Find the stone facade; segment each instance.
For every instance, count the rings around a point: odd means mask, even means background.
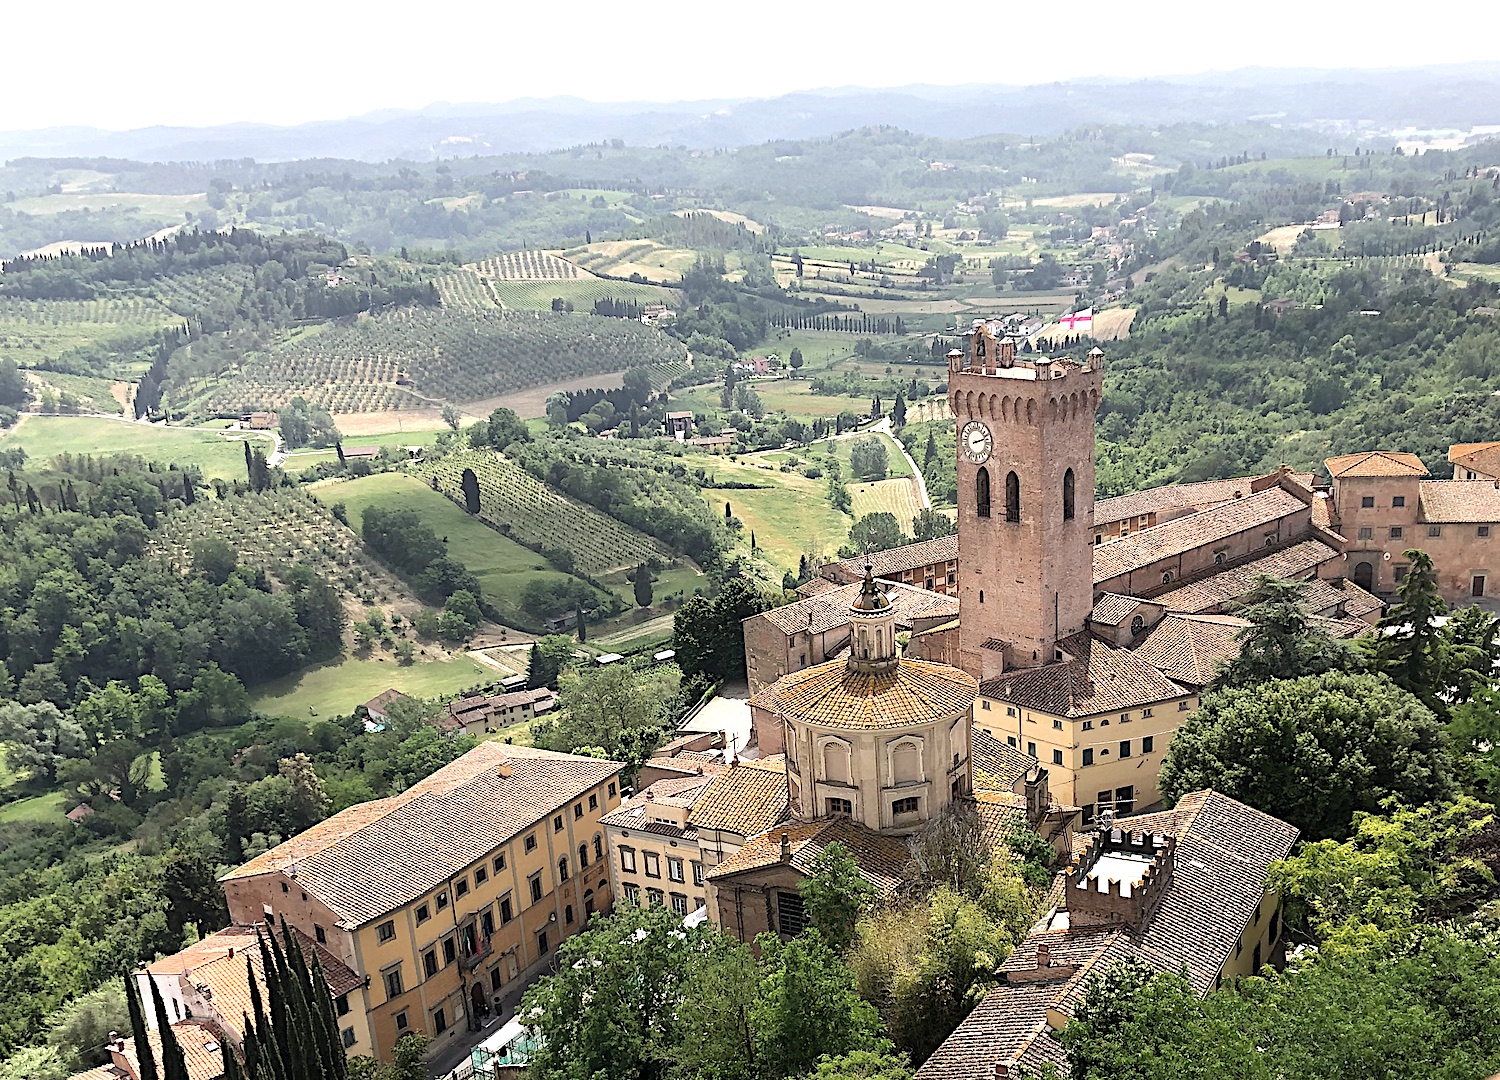
[[[949,403],[959,431],[957,464],[961,667],[982,680],[1012,668],[1052,663],[1058,640],[1085,630],[1094,599],[1090,568],[1094,495],[1094,424],[1102,387],[1102,353],[1091,353],[1088,362],[1017,359],[1012,342],[995,340],[981,324],[969,337],[968,354],[950,353]]]

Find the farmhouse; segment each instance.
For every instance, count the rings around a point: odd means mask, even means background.
[[[524,689],[493,696],[481,694],[464,696],[449,702],[438,724],[445,730],[462,732],[466,734],[481,734],[533,719],[550,711],[556,703],[556,693],[545,687],[531,689]]]
[[[692,437],[693,427],[693,414],[689,411],[676,411],[667,413],[665,428],[665,435],[680,442]]]

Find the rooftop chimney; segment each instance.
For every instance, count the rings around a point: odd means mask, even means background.
[[[995,1066],[995,1075],[998,1080],[1004,1080],[1008,1075],[1008,1064],[1004,1062],[997,1062]]]
[[[1037,944],[1036,965],[1038,969],[1043,969],[1050,966],[1050,947],[1046,942]]]
[[[781,835],[780,848],[780,861],[784,863],[789,863],[791,859],[791,851],[788,832],[783,831]]]

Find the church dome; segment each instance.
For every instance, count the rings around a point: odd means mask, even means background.
[[[871,673],[851,669],[844,661],[836,660],[785,676],[759,695],[767,706],[791,723],[812,725],[819,728],[879,731],[913,727],[954,718],[971,710],[978,694],[977,681],[962,670],[940,663],[903,659],[889,670]]]

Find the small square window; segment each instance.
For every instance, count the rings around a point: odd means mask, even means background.
[[[1187,711],[1189,707],[1189,702],[1185,700],[1177,702],[1177,707],[1178,711]]]
[[[1151,754],[1154,750],[1154,736],[1147,736],[1142,738],[1141,743],[1141,752],[1144,754]]]
[[[316,924],[314,925],[315,935],[315,939],[318,944],[327,944],[327,937],[325,929],[321,926]]]
[[[289,885],[285,882],[281,882],[281,890],[284,894],[289,893]]]
[[[991,707],[990,701],[982,699],[981,702],[981,709],[984,711],[990,711]]]
[[[507,865],[506,856],[502,853],[494,858],[492,862],[493,869],[496,875],[503,873]]]
[[[351,1048],[355,1045],[356,1039],[354,1030],[351,1028],[344,1028],[341,1033],[342,1044],[346,1050]]]
[[[537,840],[535,834],[531,834],[526,837],[524,843],[524,848],[527,853],[535,851],[537,844]]]
[[[630,872],[632,873],[636,871],[636,854],[634,849],[626,846],[622,846],[618,849],[620,860],[621,868],[623,872]]]
[[[1374,496],[1361,496],[1361,508],[1373,508],[1375,504],[1375,500]]]
[[[582,803],[575,803],[573,810],[573,815],[575,820],[582,818],[584,811]]]
[[[1064,730],[1064,723],[1059,719],[1053,719],[1052,726],[1054,730]]]
[[[1373,527],[1366,526],[1358,528],[1357,539],[1362,540],[1371,540],[1373,537]]]
[[[616,782],[611,781],[608,786],[608,797],[613,799],[616,795]]]
[[[1398,495],[1392,498],[1392,508],[1404,508],[1406,504],[1405,496]]]
[[[467,878],[456,880],[454,887],[454,893],[456,898],[466,896],[469,890],[469,886]]]
[[[424,903],[418,906],[416,910],[416,920],[418,924],[425,922],[431,917],[428,905]]]
[[[1142,710],[1142,718],[1150,718],[1153,714],[1153,710],[1150,708],[1146,708]]]
[[[1094,726],[1094,722],[1089,720],[1082,721],[1082,730],[1093,730]]]
[[[648,851],[643,853],[644,863],[644,871],[647,877],[657,878],[661,877],[660,863],[659,856],[653,852]]]
[[[377,929],[377,937],[379,942],[384,943],[391,941],[395,938],[395,931],[393,921],[388,921],[379,925]]]
[[[1404,536],[1404,527],[1400,526],[1391,526],[1389,529],[1389,533],[1390,539],[1402,539]]]
[[[336,1015],[341,1016],[347,1015],[350,1010],[350,1006],[347,993],[335,999]]]
[[[506,924],[514,918],[513,906],[511,897],[507,895],[500,900],[499,906],[502,926]]]
[[[1028,741],[1027,746],[1027,751],[1028,755],[1034,758],[1038,756],[1036,743],[1033,741]]]
[[[1006,713],[1007,717],[1015,717],[1018,713],[1014,707],[1007,707]]]
[[[398,1031],[405,1031],[409,1029],[408,1013],[404,1010],[397,1013],[394,1018],[395,1026]]]
[[[564,826],[564,821],[563,816],[561,814],[553,816],[553,824],[554,832],[559,832],[563,830]]]
[[[1008,736],[1007,741],[1008,745],[1012,747],[1018,747],[1018,741],[1016,736]]]
[[[1490,525],[1481,525],[1477,527],[1477,536],[1481,538],[1486,538],[1490,536]]]
[[[1082,750],[1082,764],[1085,766],[1091,766],[1094,762],[1094,752],[1092,748]]]
[[[1063,765],[1064,761],[1063,750],[1054,748],[1052,752],[1052,760],[1053,764],[1059,766]]]
[[[683,860],[676,858],[668,858],[667,862],[668,868],[668,876],[670,880],[681,883],[685,881],[685,873]]]
[[[1440,525],[1429,525],[1427,532],[1428,538],[1435,538],[1440,537],[1442,533],[1442,529]]]
[[[488,872],[486,868],[482,866],[476,868],[474,872],[474,879],[476,886],[484,884],[487,880],[488,876]]]
[[[1393,574],[1394,582],[1398,585],[1404,581],[1407,575],[1409,567],[1403,565],[1393,566]]]
[[[597,810],[598,806],[598,797],[596,793],[590,793],[588,801],[589,810],[592,811]]]
[[[1129,712],[1120,714],[1119,719],[1121,723],[1129,723],[1131,718]]]
[[[447,908],[449,902],[448,893],[444,892],[436,895],[435,902],[437,910],[441,911]]]

